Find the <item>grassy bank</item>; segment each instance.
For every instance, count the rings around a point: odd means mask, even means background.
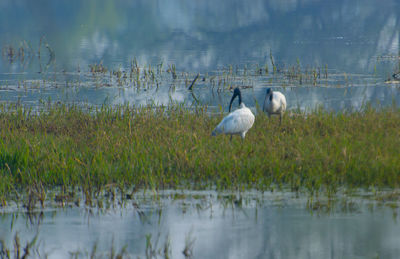
[[[4,201],[12,194],[27,191],[42,199],[48,189],[58,187],[63,190],[78,188],[86,194],[91,195],[110,186],[125,188],[148,188],[152,189],[175,188],[202,189],[206,188],[231,189],[259,188],[263,190],[286,184],[295,190],[304,188],[312,192],[323,190],[333,192],[339,187],[398,187],[400,183],[400,110],[392,108],[377,111],[371,108],[355,113],[331,113],[323,111],[316,111],[306,116],[299,114],[285,116],[280,127],[277,117],[271,119],[260,113],[256,117],[255,123],[243,143],[238,136],[231,142],[227,136],[210,137],[211,132],[225,114],[209,115],[205,106],[190,111],[180,106],[131,108],[125,107],[114,108],[108,107],[96,110],[88,110],[76,106],[52,105],[38,115],[28,109],[4,104],[0,109],[0,198]]]

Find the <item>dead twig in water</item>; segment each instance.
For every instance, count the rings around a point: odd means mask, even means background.
[[[193,87],[197,79],[199,78],[200,74],[198,73],[192,82],[188,89],[188,90],[192,90]]]

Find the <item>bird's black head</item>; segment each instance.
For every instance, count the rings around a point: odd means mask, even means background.
[[[241,92],[239,88],[235,88],[234,91],[234,93],[230,102],[229,111],[229,112],[231,111],[231,107],[233,102],[237,95],[239,98],[239,106],[242,102]]]
[[[273,92],[271,88],[267,88],[266,93],[266,100],[269,96],[269,99],[271,102],[273,97],[272,92]]]

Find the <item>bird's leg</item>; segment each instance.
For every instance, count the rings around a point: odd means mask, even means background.
[[[230,135],[230,140],[232,143],[232,135]]]
[[[282,113],[280,113],[280,124],[281,126],[282,117]]]

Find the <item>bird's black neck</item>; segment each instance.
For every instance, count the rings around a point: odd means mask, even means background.
[[[232,104],[234,100],[236,97],[237,95],[239,99],[239,107],[242,103],[242,98],[241,93],[239,89],[235,89],[234,94],[232,97],[231,101],[230,102],[229,109],[229,113],[231,110]]]

